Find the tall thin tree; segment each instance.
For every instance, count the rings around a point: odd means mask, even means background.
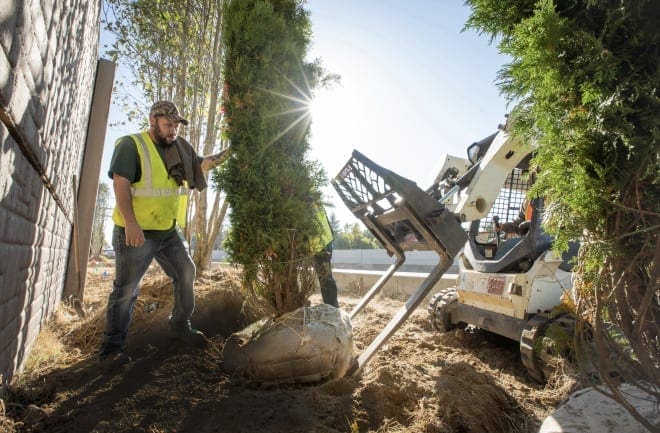
[[[107,183],[101,182],[98,186],[97,195],[93,220],[90,246],[91,252],[91,257],[98,258],[102,252],[103,247],[105,244],[105,225],[107,218],[109,215],[109,202],[110,190]]]
[[[224,191],[231,206],[231,227],[226,244],[231,260],[242,265],[245,289],[268,301],[278,315],[303,305],[312,287],[308,261],[311,255],[310,240],[320,231],[315,221],[312,203],[320,201],[320,186],[326,181],[324,173],[317,163],[308,159],[310,118],[309,105],[314,88],[331,77],[325,75],[317,62],[305,62],[311,35],[309,15],[300,0],[247,0],[230,2],[225,10],[224,75],[228,91],[222,96],[226,117],[226,134],[231,143],[232,155],[215,179]]]

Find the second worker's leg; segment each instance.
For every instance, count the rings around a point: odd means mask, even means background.
[[[318,277],[322,298],[324,303],[338,308],[338,291],[337,286],[332,274],[331,261],[331,253],[328,251],[323,251],[314,257],[314,267]]]

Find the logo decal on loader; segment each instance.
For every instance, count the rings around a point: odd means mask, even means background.
[[[492,294],[501,295],[503,294],[506,278],[501,277],[492,276],[488,278],[487,292]]]

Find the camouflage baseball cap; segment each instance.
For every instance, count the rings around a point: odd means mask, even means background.
[[[174,103],[167,101],[158,101],[151,106],[150,113],[150,117],[153,116],[154,117],[161,116],[165,117],[170,120],[174,121],[179,122],[187,126],[188,124],[188,120],[180,116],[178,109]]]

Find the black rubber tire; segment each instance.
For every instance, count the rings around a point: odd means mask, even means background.
[[[451,288],[440,291],[434,295],[430,301],[428,309],[431,321],[435,329],[441,332],[447,332],[456,328],[457,328],[457,324],[452,322],[452,313],[456,310],[458,303],[458,296],[456,290]]]
[[[551,318],[548,314],[535,314],[529,321],[521,336],[520,343],[521,359],[531,377],[539,383],[546,383],[556,372],[559,357],[572,358],[573,339],[575,330],[575,320],[570,314],[561,314]]]

